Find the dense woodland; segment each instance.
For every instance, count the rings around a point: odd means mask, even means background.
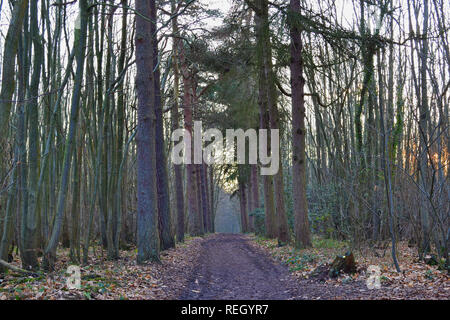
[[[398,271],[396,244],[404,240],[416,249],[419,260],[433,254],[444,268],[449,268],[450,207],[449,166],[450,40],[450,3],[445,0],[283,0],[234,0],[221,4],[226,10],[210,9],[208,1],[184,0],[0,0],[0,259],[0,272],[5,272],[18,255],[24,270],[54,270],[60,248],[68,248],[72,264],[90,264],[90,250],[100,246],[109,260],[119,259],[122,250],[137,249],[136,262],[159,261],[161,252],[183,242],[186,236],[200,236],[214,232],[218,195],[224,190],[239,199],[241,232],[254,233],[300,248],[309,248],[313,236],[349,241],[353,248],[387,246]],[[260,175],[260,164],[173,164],[170,155],[174,144],[170,133],[181,127],[192,133],[195,120],[201,120],[204,128],[280,129],[280,169],[276,175]]]

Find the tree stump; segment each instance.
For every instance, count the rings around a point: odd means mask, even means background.
[[[424,257],[424,262],[428,265],[432,266],[439,265],[439,260],[436,255],[432,254],[433,255],[428,255]]]
[[[337,256],[330,267],[329,274],[328,272],[329,277],[334,278],[338,276],[341,272],[348,273],[348,274],[357,272],[356,271],[356,263],[353,254],[354,253],[348,252],[345,255],[341,256]]]

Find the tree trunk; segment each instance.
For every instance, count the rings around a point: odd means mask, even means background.
[[[266,54],[267,50],[267,38],[269,37],[268,14],[268,4],[266,0],[258,0],[257,10],[255,15],[257,47],[257,57],[259,73],[258,79],[259,83],[258,103],[260,112],[260,129],[269,129],[269,95],[268,91],[270,91],[267,76],[267,58]],[[263,179],[264,189],[265,230],[266,236],[269,238],[275,238],[277,235],[277,227],[276,223],[274,199],[273,186],[273,177],[269,175],[264,175]],[[267,150],[270,155],[270,141],[267,142],[268,150]]]
[[[29,130],[28,157],[29,164],[28,175],[28,209],[26,212],[26,216],[21,219],[25,224],[21,226],[24,231],[22,262],[23,268],[29,270],[36,270],[40,267],[37,260],[38,236],[38,220],[39,216],[38,205],[38,192],[39,166],[39,155],[40,151],[39,140],[39,126],[38,97],[41,70],[41,66],[43,61],[43,48],[40,40],[40,36],[38,27],[37,2],[31,2],[30,7],[30,32],[32,40],[34,52],[33,67],[31,81],[27,96],[29,100],[27,104]]]
[[[14,78],[15,72],[15,62],[20,35],[22,32],[23,23],[28,7],[28,0],[20,0],[15,3],[11,19],[6,36],[4,46],[2,72],[2,76],[0,96],[0,131],[2,132],[2,136],[7,131],[12,103],[12,99],[15,88],[15,82]],[[4,145],[2,141],[2,146]]]
[[[244,183],[240,181],[239,186],[239,195],[240,203],[241,223],[241,232],[243,233],[247,233],[248,231],[248,223],[247,206],[246,191],[246,187]]]
[[[172,111],[172,130],[174,131],[179,128],[180,124],[179,103],[179,80],[180,76],[179,71],[179,52],[181,43],[179,38],[175,36],[179,34],[178,27],[178,21],[176,15],[172,20],[172,30],[174,35],[173,40],[173,59],[174,87],[174,105]],[[184,242],[184,230],[185,226],[184,215],[184,195],[183,180],[182,165],[174,164],[175,178],[175,184],[177,220],[176,237],[177,242]],[[172,11],[172,15],[175,15],[176,11],[176,0],[171,0]]]
[[[251,181],[252,205],[252,211],[253,211],[259,208],[260,204],[259,188],[258,169],[257,165],[251,165]],[[254,216],[250,216],[250,222],[251,228],[255,229],[255,221]]]
[[[157,11],[155,2],[151,2],[151,20],[156,22],[151,24],[151,30],[152,40],[155,45],[153,47],[153,62],[155,93],[156,137],[155,152],[157,166],[156,167],[157,186],[158,198],[158,215],[160,238],[160,242],[161,250],[165,250],[176,246],[171,231],[171,214],[169,194],[169,187],[167,169],[167,161],[165,151],[162,107],[161,103],[160,80],[159,62],[157,41],[157,27],[156,23],[157,19]]]
[[[123,179],[124,159],[128,156],[123,153],[124,142],[125,113],[126,105],[124,90],[124,83],[125,61],[127,49],[127,28],[128,0],[121,0],[121,4],[123,9],[122,19],[120,53],[118,64],[118,74],[123,77],[120,81],[118,89],[117,114],[117,150],[116,154],[117,182],[115,198],[117,199],[115,210],[115,217],[116,225],[114,237],[115,255],[118,258],[119,254],[120,243],[122,231],[122,216],[126,213],[124,209],[124,201],[123,197],[125,189],[122,183]]]
[[[183,46],[181,44],[179,54],[181,67],[183,78],[183,86],[184,94],[183,98],[184,118],[185,130],[190,134],[191,138],[190,144],[186,147],[190,149],[191,158],[188,164],[186,164],[186,190],[188,202],[188,210],[189,228],[191,235],[196,236],[201,235],[200,209],[198,206],[197,173],[197,169],[195,164],[193,164],[193,117],[193,94],[194,96],[193,76],[190,71],[185,55]]]
[[[51,237],[45,249],[44,265],[47,270],[53,270],[54,265],[56,258],[56,251],[63,221],[63,219],[69,174],[72,160],[74,143],[78,121],[78,116],[84,67],[87,31],[88,9],[87,0],[79,0],[80,18],[80,24],[75,27],[75,39],[74,46],[76,53],[77,68],[76,70],[71,107],[70,116],[69,131],[65,147],[63,165],[63,171],[61,177],[60,187],[58,195],[58,206],[52,232]]]
[[[423,36],[422,49],[420,53],[421,63],[420,69],[421,83],[421,88],[419,110],[420,114],[419,121],[419,134],[420,138],[419,149],[420,154],[418,158],[419,170],[419,184],[426,193],[429,193],[428,180],[429,180],[428,173],[428,123],[430,116],[428,104],[427,64],[428,56],[428,41],[427,37],[428,33],[428,0],[424,0],[424,10],[423,17],[424,21],[423,30]],[[422,230],[422,241],[420,251],[421,258],[429,252],[430,248],[430,231],[428,199],[422,192],[421,195],[421,205],[420,210]]]
[[[305,123],[306,112],[304,98],[304,86],[305,82],[303,74],[302,44],[300,31],[294,20],[291,23],[291,75],[292,109],[292,140],[293,152],[292,156],[293,160],[292,176],[293,192],[293,208],[295,220],[294,230],[295,232],[295,246],[298,248],[303,248],[311,246],[311,239],[308,218],[306,191],[306,167],[305,140],[306,136]],[[300,13],[300,0],[290,0],[291,11],[298,14]]]
[[[156,134],[155,129],[156,125],[155,112],[156,97],[155,90],[155,75],[153,71],[154,56],[153,58],[155,43],[150,31],[152,29],[151,22],[137,14],[136,19],[136,36],[135,40],[136,52],[136,64],[137,68],[136,79],[136,88],[138,99],[137,155],[137,186],[138,190],[137,195],[138,199],[137,208],[137,245],[138,251],[137,258],[137,262],[141,264],[147,261],[159,261],[160,244],[158,230],[157,199],[156,180],[155,147]],[[136,0],[136,11],[146,17],[151,17],[151,8],[155,6],[155,0]]]

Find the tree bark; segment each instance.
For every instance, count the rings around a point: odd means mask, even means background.
[[[2,78],[0,96],[0,131],[3,133],[7,132],[8,125],[12,103],[12,98],[14,93],[15,87],[14,74],[15,76],[15,62],[18,46],[20,35],[22,31],[23,23],[28,7],[28,0],[20,0],[15,3],[11,19],[6,36],[4,46],[2,72]]]
[[[179,52],[181,43],[179,38],[176,36],[179,34],[177,17],[175,16],[172,20],[172,30],[174,35],[173,40],[173,59],[174,87],[174,103],[172,111],[172,130],[174,131],[179,128],[180,124],[179,103],[179,81],[180,77],[179,64]],[[184,214],[184,209],[185,205],[184,200],[184,189],[183,180],[182,165],[174,164],[175,182],[177,220],[176,237],[177,242],[184,242],[184,231],[185,227]],[[171,0],[172,15],[176,15],[176,0]]]
[[[155,93],[156,137],[155,152],[157,166],[156,167],[158,202],[158,215],[160,238],[160,242],[161,250],[165,250],[175,246],[175,242],[171,232],[171,212],[169,194],[169,187],[167,169],[167,160],[165,152],[163,120],[160,86],[160,76],[158,56],[157,24],[157,11],[155,2],[151,2],[150,6],[151,12],[151,31],[152,40],[154,44],[153,49],[153,62]]]
[[[151,34],[152,27],[150,22],[139,15],[136,15],[136,34],[135,38],[137,71],[136,76],[136,88],[138,99],[137,155],[137,186],[138,190],[137,194],[138,200],[137,208],[138,212],[137,221],[137,245],[138,249],[137,262],[141,264],[147,261],[159,261],[160,243],[158,229],[157,200],[155,152],[155,141],[156,134],[155,129],[156,125],[155,112],[156,97],[155,90],[155,75],[153,71],[153,58],[155,42]],[[151,7],[155,5],[155,0],[136,0],[136,11],[146,17],[151,17]]]
[[[183,97],[184,119],[185,130],[190,134],[191,138],[190,145],[186,146],[191,150],[191,156],[190,163],[186,164],[186,191],[188,202],[188,209],[189,229],[192,236],[197,236],[202,234],[201,221],[200,217],[201,215],[200,209],[198,206],[198,199],[197,168],[193,161],[194,152],[193,151],[193,100],[194,94],[193,76],[189,69],[185,54],[183,45],[180,45],[180,50],[179,54],[183,80],[183,87],[184,93]]]
[[[292,115],[292,143],[293,149],[292,153],[293,163],[292,173],[293,195],[293,208],[295,220],[294,230],[295,232],[295,246],[298,248],[303,248],[311,246],[311,239],[308,218],[308,214],[306,192],[306,166],[305,143],[306,137],[305,120],[306,112],[304,98],[304,87],[305,81],[303,75],[302,43],[300,30],[297,26],[293,17],[290,25],[291,43],[291,69]],[[290,8],[293,13],[300,14],[300,0],[290,0]]]
[[[247,233],[248,231],[248,221],[247,206],[246,191],[246,187],[244,183],[240,181],[239,186],[239,195],[240,203],[241,223],[241,232],[243,233]]]
[[[88,8],[87,0],[79,0],[80,19],[80,23],[75,30],[75,44],[77,67],[75,77],[70,115],[69,131],[65,147],[63,165],[63,171],[61,177],[60,187],[58,195],[58,206],[52,232],[51,237],[45,249],[45,257],[44,265],[47,270],[53,270],[54,265],[56,258],[56,249],[63,221],[63,219],[69,174],[73,155],[74,141],[76,135],[78,120],[78,116],[84,67],[87,32]]]
[[[257,57],[259,73],[258,78],[259,83],[258,102],[260,113],[260,129],[269,129],[269,96],[268,91],[270,90],[267,77],[267,42],[267,38],[269,37],[268,14],[268,4],[266,0],[258,0],[255,15],[257,47]],[[265,174],[263,178],[264,190],[265,230],[267,238],[275,238],[278,232],[276,222],[274,198],[273,187],[273,177]],[[270,141],[268,141],[268,154],[270,154]]]
[[[419,120],[419,134],[420,138],[418,164],[420,174],[419,175],[419,183],[423,189],[427,194],[429,191],[428,182],[429,178],[428,167],[428,122],[430,117],[430,113],[428,103],[427,63],[428,57],[428,16],[429,12],[428,7],[428,0],[423,0],[424,8],[423,19],[424,23],[423,28],[423,37],[422,48],[420,53],[421,63],[420,69],[421,85],[419,111],[420,115]],[[421,192],[421,205],[420,210],[422,230],[422,242],[420,245],[420,253],[421,257],[427,254],[430,249],[430,230],[428,201],[425,195]]]

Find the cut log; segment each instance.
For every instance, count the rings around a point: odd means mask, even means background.
[[[439,265],[439,261],[436,255],[432,254],[433,255],[428,255],[424,257],[424,262],[428,265],[432,266]]]
[[[353,254],[354,253],[348,252],[345,255],[341,256],[337,256],[330,267],[329,273],[329,277],[333,278],[338,276],[341,272],[349,274],[351,273],[355,273],[356,271],[356,263]]]
[[[1,259],[0,260],[0,265],[2,265],[7,268],[13,271],[18,273],[25,274],[32,277],[40,277],[41,275],[41,274],[34,272],[25,270],[17,267]]]

